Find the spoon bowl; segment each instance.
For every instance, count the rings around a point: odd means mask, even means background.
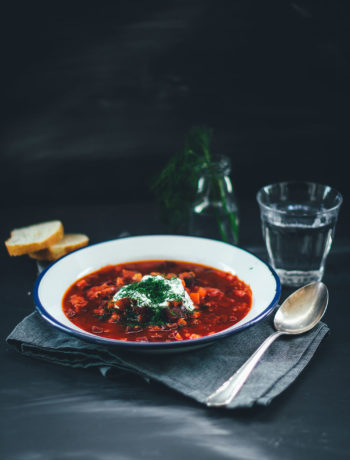
[[[326,310],[328,303],[328,290],[324,283],[320,282],[315,282],[302,287],[290,295],[283,303],[276,313],[274,320],[274,325],[277,331],[289,334],[300,334],[306,332],[311,329],[320,321]]]

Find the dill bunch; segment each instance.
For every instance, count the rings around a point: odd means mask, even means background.
[[[185,230],[188,223],[191,207],[195,198],[200,171],[205,166],[209,166],[211,159],[210,146],[212,134],[212,130],[204,126],[194,126],[189,132],[186,139],[184,149],[170,158],[170,159],[158,176],[152,181],[151,188],[154,193],[160,209],[162,220],[170,231],[177,232]]]

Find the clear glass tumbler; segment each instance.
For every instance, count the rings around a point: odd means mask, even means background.
[[[297,287],[315,281],[322,280],[326,259],[331,247],[340,206],[342,202],[342,195],[334,189],[328,186],[309,182],[282,182],[263,187],[257,194],[257,199],[260,209],[263,235],[271,264],[276,271],[284,285]]]

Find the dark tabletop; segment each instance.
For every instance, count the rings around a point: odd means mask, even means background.
[[[67,368],[25,358],[7,346],[3,340],[18,322],[33,310],[31,293],[36,276],[36,264],[27,257],[11,258],[2,249],[0,262],[2,278],[1,365],[1,428],[0,457],[6,459],[154,459],[158,458],[249,459],[314,459],[345,458],[350,446],[348,433],[349,421],[349,341],[348,326],[350,318],[348,300],[349,266],[350,244],[340,236],[330,255],[324,280],[330,291],[330,303],[325,319],[331,330],[329,336],[322,342],[313,359],[295,383],[267,407],[255,407],[244,410],[209,409],[154,382],[148,383],[137,377],[122,372],[111,379],[102,377],[98,371]],[[126,206],[66,206],[19,208],[5,210],[5,216],[10,228],[30,215],[34,220],[58,217],[63,220],[67,230],[88,232],[94,242],[112,238],[126,230],[132,234],[157,233],[160,227],[152,206],[135,204]],[[250,249],[264,258],[257,212],[252,210],[242,224],[243,240]],[[289,293],[284,289],[282,297]]]

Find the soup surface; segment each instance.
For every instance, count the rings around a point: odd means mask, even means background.
[[[252,302],[252,293],[250,287],[233,274],[203,265],[180,261],[151,260],[126,263],[106,266],[78,280],[68,288],[63,298],[62,307],[69,320],[85,331],[104,337],[126,341],[161,342],[188,340],[210,335],[230,327],[242,319],[249,312]]]

